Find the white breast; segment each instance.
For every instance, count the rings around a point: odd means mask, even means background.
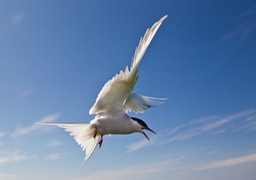
[[[105,116],[96,116],[96,118],[90,122],[92,123],[93,125],[94,123],[97,128],[98,133],[102,135],[109,134],[129,134],[134,132],[133,128],[132,123],[129,116],[127,114],[123,113],[122,114],[118,114]]]

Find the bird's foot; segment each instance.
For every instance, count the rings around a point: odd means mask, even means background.
[[[99,148],[100,148],[103,142],[103,135],[101,135],[101,138],[98,144],[99,144]]]

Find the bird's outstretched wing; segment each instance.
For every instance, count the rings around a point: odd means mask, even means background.
[[[133,93],[128,96],[128,97],[125,101],[124,106],[124,110],[126,113],[132,111],[136,113],[142,113],[146,110],[152,107],[156,107],[157,105],[165,103],[165,100],[166,102],[167,98],[158,98],[146,96],[140,95]]]
[[[125,71],[120,71],[120,73],[115,76],[104,85],[97,98],[95,103],[91,109],[90,108],[89,114],[95,114],[108,113],[118,111],[124,111],[124,105],[125,101],[131,93],[136,83],[138,76],[138,67],[141,60],[146,50],[153,38],[158,29],[162,23],[167,17],[167,15],[163,17],[158,21],[149,29],[148,28],[146,32],[144,35],[140,40],[139,44],[135,51],[130,70],[126,67]],[[134,109],[132,108],[130,107],[130,109]]]

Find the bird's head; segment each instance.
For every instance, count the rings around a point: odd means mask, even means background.
[[[150,142],[150,140],[144,131],[143,131],[144,129],[150,131],[155,134],[157,134],[151,129],[150,129],[144,121],[138,118],[132,117],[131,118],[133,121],[134,127],[136,131],[142,133]]]

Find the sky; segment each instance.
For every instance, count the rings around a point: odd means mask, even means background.
[[[98,0],[55,1],[47,0],[13,0],[5,1],[1,0],[0,6],[0,179],[10,180],[78,180],[83,179],[98,180],[102,179],[147,180],[155,179],[190,180],[206,179],[211,180],[255,180],[256,174],[256,17],[256,0],[217,0],[213,1],[197,0],[141,0],[137,1],[123,0],[102,1]],[[146,30],[164,15],[169,15],[159,29],[140,64],[138,82],[133,92],[148,96],[168,98],[167,102],[142,114],[129,114],[145,121],[157,134],[147,132],[150,142],[141,134],[119,135],[105,136],[102,148],[97,148],[85,165],[78,169],[84,158],[84,153],[69,134],[62,129],[38,125],[38,122],[87,123],[95,117],[87,114],[103,85],[116,74],[125,69],[126,65],[130,65],[136,46]]]

